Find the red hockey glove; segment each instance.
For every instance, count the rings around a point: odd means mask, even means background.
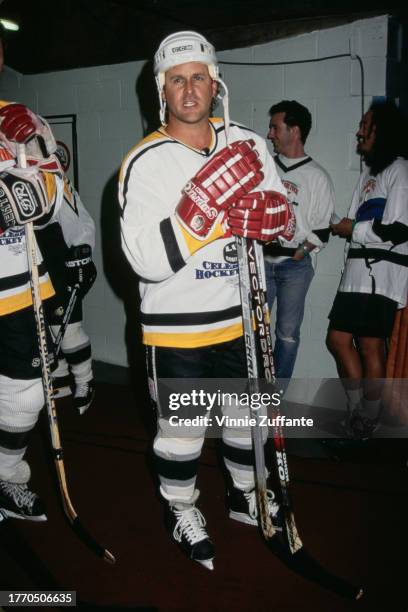
[[[56,151],[57,147],[55,140],[50,127],[46,120],[35,114],[28,108],[22,104],[10,103],[0,109],[0,138],[5,146],[16,156],[16,150],[12,143],[28,144],[27,153],[27,157],[32,156],[38,160],[46,158]]]
[[[21,104],[9,104],[0,109],[0,118],[1,120],[0,129],[9,140],[19,143],[26,143],[37,133],[38,123],[36,115],[30,111],[27,107]]]
[[[215,225],[221,211],[225,210],[240,197],[248,193],[258,185],[263,179],[262,164],[254,147],[255,143],[252,139],[245,141],[236,141],[216,154],[187,184],[183,190],[184,194],[176,209],[176,218],[185,229],[195,238],[202,241],[206,239]]]
[[[292,206],[288,201],[285,196],[278,192],[272,191],[261,191],[248,194],[239,199],[228,212],[228,222],[233,233],[248,238],[264,241],[270,241],[279,236],[289,240],[293,238],[296,226],[296,221]]]

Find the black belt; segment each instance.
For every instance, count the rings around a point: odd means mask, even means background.
[[[395,252],[395,251],[379,249],[377,248],[349,248],[347,259],[357,259],[374,260],[369,263],[376,263],[380,261],[388,261],[400,265],[408,267],[408,255]]]
[[[264,254],[271,256],[293,256],[297,249],[295,248],[284,247],[278,244],[271,243],[264,246]]]

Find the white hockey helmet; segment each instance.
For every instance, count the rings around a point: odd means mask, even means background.
[[[223,87],[225,91],[224,97],[218,96],[223,100],[225,120],[227,124],[228,110],[228,91],[226,85],[220,78],[218,64],[214,46],[202,35],[193,31],[181,31],[168,36],[160,43],[159,47],[154,56],[154,73],[158,90],[160,106],[160,119],[162,124],[165,125],[166,102],[163,97],[163,91],[165,79],[165,72],[175,66],[190,62],[196,62],[206,64],[208,67],[210,77],[220,83]]]
[[[210,75],[213,79],[217,79],[219,75],[217,59],[213,45],[200,34],[193,31],[182,31],[167,36],[161,43],[154,57],[154,75],[159,78],[161,87],[164,85],[164,75],[167,70],[174,66],[189,62],[198,62],[208,65]]]

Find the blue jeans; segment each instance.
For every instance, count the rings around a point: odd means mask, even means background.
[[[277,297],[276,336],[274,351],[275,373],[277,378],[288,379],[292,376],[298,351],[300,335],[300,329],[304,314],[305,298],[314,274],[313,268],[310,256],[306,255],[302,260],[298,261],[288,258],[279,263],[270,263],[265,260],[265,267],[268,303],[270,311]]]

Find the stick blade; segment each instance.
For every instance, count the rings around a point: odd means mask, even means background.
[[[265,540],[270,550],[288,567],[297,574],[343,597],[354,600],[360,599],[363,595],[363,590],[340,577],[328,571],[309,554],[303,547],[292,554],[287,545],[282,542],[277,535],[270,539]]]
[[[93,537],[80,521],[77,516],[71,523],[72,527],[82,541],[98,556],[110,564],[113,564],[117,561],[110,551],[99,544]]]

